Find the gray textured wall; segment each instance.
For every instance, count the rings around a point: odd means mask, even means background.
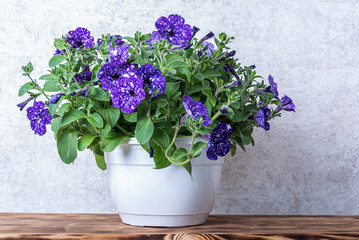
[[[90,152],[82,152],[73,165],[67,166],[59,159],[52,133],[39,137],[32,134],[25,112],[20,112],[15,105],[21,100],[16,93],[24,81],[19,67],[31,60],[35,67],[34,77],[38,77],[45,72],[48,61],[54,50],[53,39],[79,26],[87,27],[96,38],[102,33],[130,35],[136,31],[149,32],[154,30],[154,23],[158,17],[172,13],[181,14],[189,24],[201,27],[200,36],[212,31],[217,34],[224,31],[237,38],[232,45],[244,65],[256,64],[258,73],[264,76],[272,74],[278,84],[280,94],[286,94],[293,98],[297,106],[297,114],[285,113],[282,118],[271,121],[271,129],[268,133],[259,128],[255,132],[256,146],[245,152],[239,151],[235,157],[226,159],[224,166],[220,192],[213,213],[230,214],[359,214],[359,177],[358,142],[359,136],[357,103],[359,99],[359,0],[334,1],[315,0],[307,1],[266,0],[248,1],[91,1],[1,1],[0,78],[0,212],[73,212],[110,213],[114,212],[107,184],[106,173],[98,169]]]

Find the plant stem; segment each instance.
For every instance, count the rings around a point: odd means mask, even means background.
[[[45,93],[39,86],[31,77],[29,73],[28,75],[29,79],[30,79],[37,89],[38,90],[49,100],[50,99]]]
[[[116,122],[116,126],[123,132],[127,135],[132,137],[134,135],[132,134],[127,131],[117,123]]]

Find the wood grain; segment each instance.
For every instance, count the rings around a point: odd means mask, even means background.
[[[266,216],[210,215],[205,225],[194,226],[183,228],[168,228],[136,227],[123,224],[119,216],[111,214],[33,214],[11,213],[0,213],[0,239],[152,239],[185,240],[194,239],[207,240],[230,239],[318,239],[359,239],[359,216]]]

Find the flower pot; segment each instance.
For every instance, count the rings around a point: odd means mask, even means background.
[[[219,186],[223,161],[223,157],[215,161],[207,160],[205,149],[199,157],[191,160],[193,181],[191,179],[187,171],[181,166],[172,165],[164,169],[154,169],[154,164],[153,160],[146,151],[142,149],[136,139],[132,138],[125,144],[120,144],[113,152],[105,153],[105,158],[108,164],[110,188],[112,197],[122,221],[127,224],[141,226],[176,227],[203,224],[208,216],[213,207],[216,193]],[[175,143],[177,147],[183,147],[189,149],[191,139],[178,139]]]

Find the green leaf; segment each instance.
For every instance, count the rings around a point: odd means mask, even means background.
[[[62,119],[62,126],[69,124],[79,119],[84,118],[87,116],[85,113],[77,109],[73,109],[66,113]]]
[[[161,108],[165,107],[169,104],[167,100],[163,99],[160,99],[157,103],[157,105]]]
[[[58,92],[62,90],[62,89],[59,82],[57,81],[48,81],[44,83],[43,91],[48,92]]]
[[[34,68],[33,67],[32,63],[30,61],[26,66],[28,70],[28,72],[32,72]]]
[[[203,72],[202,73],[204,78],[217,77],[221,76],[221,74],[218,70],[207,68],[209,69],[207,69]]]
[[[56,66],[61,63],[61,62],[65,60],[65,57],[62,55],[56,55],[52,57],[49,62],[49,67],[51,67],[51,68]]]
[[[102,117],[98,113],[95,113],[91,114],[91,116],[88,116],[87,119],[89,123],[98,128],[102,128],[104,124],[103,121]]]
[[[107,164],[106,164],[104,156],[99,156],[101,155],[94,154],[95,156],[96,161],[97,165],[100,169],[105,170],[107,169]]]
[[[61,126],[61,118],[56,118],[52,120],[51,123],[51,130],[56,134],[60,128]]]
[[[25,83],[24,86],[23,84],[19,90],[18,95],[18,96],[22,96],[29,90],[34,88],[34,86],[32,82],[29,82]]]
[[[202,142],[198,142],[194,144],[192,151],[193,157],[196,157],[200,156],[203,150],[203,149],[207,147],[207,143]]]
[[[123,116],[125,120],[132,123],[137,122],[137,112],[132,112],[134,113],[123,113]]]
[[[46,80],[51,81],[59,79],[58,78],[58,77],[52,74],[44,74],[46,75],[42,75],[39,79],[40,80]]]
[[[169,136],[167,134],[163,129],[155,127],[152,137],[153,140],[159,145],[163,148],[167,148],[170,142]]]
[[[63,116],[65,112],[66,110],[67,112],[67,110],[71,105],[71,103],[64,103],[59,109],[57,112],[57,114]]]
[[[155,169],[162,169],[167,167],[171,165],[171,163],[166,157],[164,152],[160,146],[157,146],[154,150],[154,155],[153,157],[155,165]]]
[[[192,182],[193,181],[192,172],[192,166],[190,160],[189,162],[183,165],[182,165],[186,170],[189,174],[191,178]]]
[[[118,133],[108,138],[103,138],[102,141],[101,150],[105,152],[112,152],[122,141],[122,140],[126,138],[126,135],[125,135]]]
[[[181,162],[185,161],[187,158],[187,150],[184,148],[178,148],[174,153],[173,158],[175,161],[180,163]]]
[[[142,144],[146,143],[151,138],[154,131],[154,126],[151,120],[152,119],[150,119],[146,117],[136,125],[135,134],[135,136],[139,143]]]
[[[81,151],[85,150],[92,142],[95,139],[96,135],[92,134],[85,134],[87,135],[83,135],[78,141],[78,150]]]
[[[173,97],[174,94],[177,93],[178,90],[180,86],[180,82],[166,82],[166,88],[165,93],[169,98]]]
[[[101,88],[97,88],[91,87],[88,93],[88,97],[101,101],[110,101],[110,97],[109,97],[107,92]]]
[[[58,140],[57,144],[58,152],[62,161],[67,164],[71,163],[76,159],[77,155],[77,139],[78,133],[75,129],[71,128],[68,129],[68,130],[62,133]]]
[[[184,60],[185,59],[178,54],[167,54],[165,58],[166,60],[166,65],[169,66],[175,62],[183,62]]]
[[[111,127],[109,123],[107,121],[102,129],[100,129],[100,134],[101,138],[105,138],[106,135],[111,131]]]
[[[104,117],[105,120],[109,123],[111,127],[114,127],[116,124],[120,116],[120,112],[121,113],[119,108],[116,108],[111,105],[107,108],[105,108],[99,109],[100,114]]]
[[[49,112],[52,117],[56,112],[56,111],[58,108],[61,102],[64,98],[65,97],[61,96],[60,99],[58,99],[56,103],[49,103]]]

